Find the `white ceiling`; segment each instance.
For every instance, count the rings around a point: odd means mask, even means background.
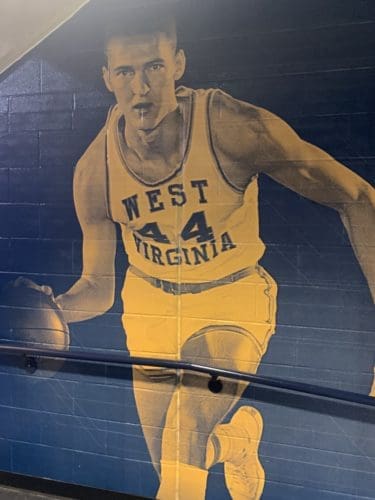
[[[86,4],[91,0],[0,0],[0,74],[11,66],[44,39],[68,20]]]

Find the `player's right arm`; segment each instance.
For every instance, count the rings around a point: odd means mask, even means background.
[[[65,320],[69,323],[90,319],[107,311],[112,305],[114,300],[115,276],[114,266],[116,247],[116,235],[115,226],[108,216],[106,193],[106,174],[105,169],[104,146],[105,135],[102,131],[80,160],[77,165],[74,177],[74,202],[83,237],[82,258],[82,275],[69,290],[56,298],[56,302],[63,311]]]

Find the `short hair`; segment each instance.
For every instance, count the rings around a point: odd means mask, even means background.
[[[177,49],[177,37],[176,20],[173,6],[162,5],[133,8],[132,9],[116,8],[116,4],[112,4],[104,21],[104,47],[106,55],[107,53],[107,47],[110,40],[115,37],[123,37],[161,33],[165,34],[173,45],[175,50]]]

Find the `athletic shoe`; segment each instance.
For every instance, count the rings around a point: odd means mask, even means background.
[[[246,406],[242,406],[235,414],[231,420],[230,425],[233,437],[231,440],[231,453],[232,459],[224,462],[225,479],[226,485],[233,500],[258,500],[261,496],[264,487],[265,479],[264,471],[258,457],[258,449],[263,427],[263,421],[260,412],[252,407]],[[235,428],[238,428],[238,436],[237,438]],[[246,430],[246,436],[243,435]]]

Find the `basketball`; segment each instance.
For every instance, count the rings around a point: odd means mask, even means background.
[[[44,293],[36,286],[32,288],[32,283],[27,280],[17,280],[7,284],[0,296],[0,341],[21,343],[33,347],[66,350],[69,346],[69,329],[64,319],[61,311],[50,296]]]
[[[7,284],[3,289],[0,295],[0,343],[14,343],[20,346],[44,349],[69,350],[69,328],[64,320],[63,315],[51,296],[43,292],[38,285],[27,279],[20,278]],[[64,362],[60,360],[44,359],[38,362],[38,367],[55,372],[59,370]],[[45,372],[45,376],[51,376],[51,373]]]

